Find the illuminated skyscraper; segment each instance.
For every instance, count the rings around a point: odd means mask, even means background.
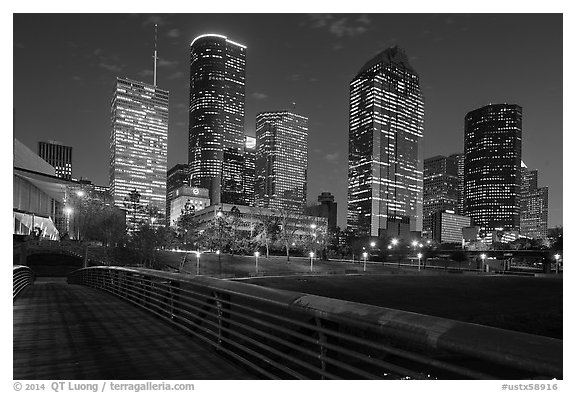
[[[164,214],[166,206],[167,141],[168,135],[168,114],[169,92],[152,85],[127,79],[118,78],[114,89],[111,110],[111,118],[112,126],[110,142],[110,192],[116,206],[125,207],[124,203],[130,193],[135,189],[140,195],[140,206],[155,205],[160,213]],[[129,210],[126,221],[133,223],[144,214],[137,214],[133,218]]]
[[[470,112],[465,117],[464,154],[464,205],[465,215],[472,218],[473,224],[481,227],[488,231],[498,230],[507,231],[518,231],[520,227],[521,155],[522,131],[522,109],[519,105],[499,104],[486,106]]]
[[[538,187],[538,170],[529,170],[522,161],[521,172],[522,177],[521,188],[520,211],[520,234],[535,239],[543,240],[547,238],[548,230],[548,187]]]
[[[268,208],[280,208],[302,213],[306,200],[307,164],[308,154],[307,147],[308,129],[306,117],[288,111],[260,112],[256,120],[256,137],[257,141],[256,162],[256,205]]]
[[[410,65],[404,52],[394,46],[382,52],[366,63],[350,83],[350,97],[348,203],[347,222],[349,228],[373,236],[378,236],[382,233],[393,236],[406,236],[410,231],[422,231],[423,166],[422,149],[424,110],[423,97],[420,90],[418,75]]]
[[[244,171],[244,184],[245,200],[245,204],[249,206],[255,206],[255,170],[256,148],[256,138],[250,136],[246,136],[245,139],[244,162],[245,166]]]
[[[191,44],[190,89],[189,146],[188,162],[192,186],[208,189],[212,204],[224,203],[243,204],[244,198],[243,180],[244,164],[244,132],[246,47],[217,34],[206,34],[195,38]]]
[[[458,164],[456,156],[435,156],[424,160],[424,171],[423,212],[423,234],[431,239],[433,224],[433,214],[439,212],[443,212],[447,210],[453,212],[457,210],[458,198]]]
[[[60,142],[52,141],[46,142],[38,142],[38,155],[56,169],[56,176],[64,179],[71,180],[72,178],[72,147],[63,145]]]
[[[171,168],[167,171],[166,194],[166,216],[168,225],[172,225],[170,216],[171,210],[171,202],[175,197],[175,191],[183,186],[189,186],[188,164],[177,164]]]

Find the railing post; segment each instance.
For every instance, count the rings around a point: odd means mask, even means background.
[[[83,258],[83,266],[84,268],[88,267],[88,245],[85,245],[84,249]]]
[[[220,348],[222,343],[222,314],[223,316],[222,308],[222,304],[219,293],[214,292],[214,296],[217,309],[218,331],[217,348]]]
[[[316,316],[314,317],[316,325],[318,329],[319,346],[320,350],[320,356],[319,356],[321,364],[322,373],[321,377],[324,381],[325,377],[326,367],[326,361],[325,363],[324,358],[326,355],[326,349],[324,344],[326,343],[326,335],[319,329],[323,327],[322,326],[321,319]]]

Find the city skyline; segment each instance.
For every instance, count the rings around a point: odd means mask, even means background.
[[[66,19],[78,32],[77,39],[88,38],[82,49],[69,37],[61,38],[63,31],[53,28],[40,38],[30,32],[41,30],[46,21],[36,15],[14,15],[14,85],[15,136],[31,148],[40,140],[55,139],[75,148],[74,176],[88,178],[96,184],[106,184],[107,154],[107,135],[109,131],[109,104],[100,98],[102,90],[109,95],[116,76],[150,82],[152,70],[153,22],[159,23],[159,66],[158,85],[171,92],[171,107],[168,146],[168,168],[186,161],[187,107],[185,98],[188,94],[186,58],[193,38],[206,32],[220,33],[247,46],[246,134],[254,136],[256,112],[290,107],[295,101],[297,112],[309,118],[309,165],[308,200],[313,201],[323,190],[333,193],[339,206],[339,226],[344,227],[346,205],[348,130],[348,85],[358,68],[376,53],[396,44],[405,49],[421,78],[426,109],[424,127],[424,158],[463,152],[464,114],[489,103],[516,103],[524,108],[523,159],[529,167],[540,170],[540,184],[550,189],[549,227],[562,224],[562,81],[561,62],[548,62],[550,56],[561,59],[562,30],[561,15],[324,15],[205,15],[201,21],[194,15],[151,16],[107,15],[90,17],[110,20],[110,30],[126,32],[113,40],[106,33],[99,37],[82,29],[83,15],[52,15],[49,19]],[[57,82],[65,93],[54,102],[37,109],[39,117],[29,115],[27,102],[52,84]],[[35,64],[27,64],[31,52],[44,51],[38,40],[53,40],[52,55],[34,57]],[[535,48],[544,43],[548,44],[546,60],[536,53]],[[70,107],[65,117],[50,109],[51,105]],[[25,71],[42,66],[41,80]],[[419,26],[418,31],[407,31],[401,21],[410,21],[410,26]],[[77,96],[88,85],[92,93],[89,98]],[[391,26],[383,38],[375,38],[384,25]],[[124,54],[115,47],[128,44],[133,48]],[[498,58],[497,65],[484,61],[486,57]],[[73,69],[84,62],[90,65],[84,70]],[[278,32],[273,35],[262,34],[273,28]],[[287,25],[296,27],[289,35]],[[450,36],[456,30],[462,37]],[[477,49],[469,54],[469,45]],[[489,39],[500,34],[500,40]],[[515,29],[504,29],[513,24]]]

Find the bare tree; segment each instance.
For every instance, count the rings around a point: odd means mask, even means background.
[[[296,232],[298,228],[297,224],[297,220],[300,215],[292,210],[283,208],[275,210],[278,216],[278,221],[280,232],[279,231],[280,238],[286,249],[287,260],[290,261],[290,246],[294,240]]]
[[[266,258],[269,258],[269,249],[271,243],[277,235],[279,231],[279,217],[274,215],[266,214],[265,210],[261,207],[257,207],[256,212],[254,216],[256,218],[257,222],[253,230],[252,237],[255,238],[259,245],[265,246],[266,250]]]

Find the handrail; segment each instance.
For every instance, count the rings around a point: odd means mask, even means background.
[[[268,378],[329,379],[343,378],[348,379],[370,378],[379,379],[459,379],[466,378],[483,379],[562,378],[562,340],[528,334],[380,307],[208,277],[187,277],[179,274],[140,268],[108,267],[90,267],[69,274],[68,282],[101,289],[141,307],[216,348],[219,352]]]
[[[13,301],[21,291],[27,286],[33,284],[35,278],[33,271],[29,267],[20,265],[13,265]]]

